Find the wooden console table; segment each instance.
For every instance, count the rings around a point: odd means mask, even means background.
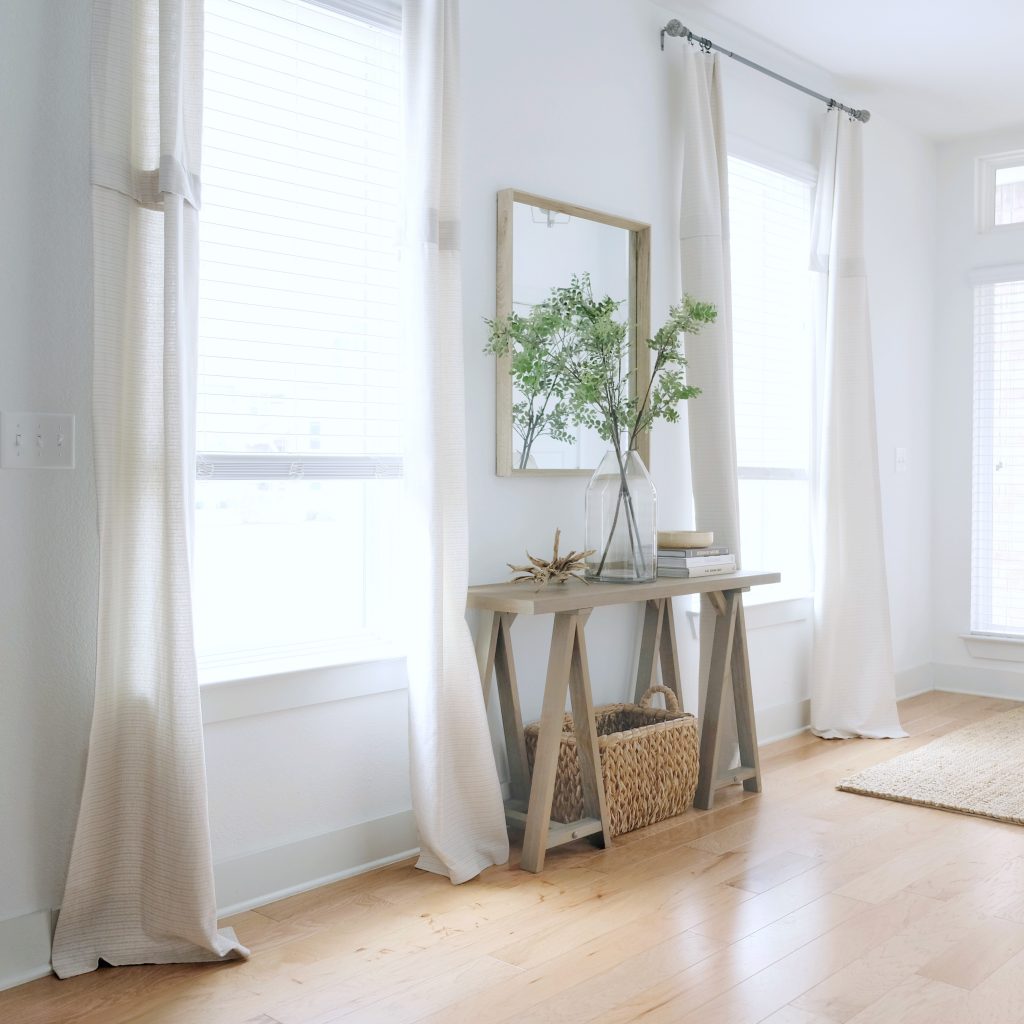
[[[586,836],[603,846],[611,844],[600,762],[583,625],[595,607],[642,602],[646,604],[636,679],[635,700],[655,681],[657,663],[661,664],[663,682],[682,700],[671,598],[693,594],[708,594],[717,612],[706,701],[701,729],[699,779],[694,805],[709,810],[717,787],[741,782],[748,791],[760,792],[761,784],[741,592],[751,587],[779,582],[779,573],[742,571],[734,574],[694,579],[663,577],[645,584],[585,583],[574,581],[537,590],[530,584],[493,584],[468,588],[468,607],[484,611],[480,649],[480,671],[486,701],[495,674],[510,771],[510,799],[505,803],[508,827],[525,830],[521,866],[532,873],[542,870],[547,849]],[[554,620],[532,783],[528,766],[511,639],[511,624],[518,615],[554,614]],[[564,825],[550,819],[567,690],[570,696],[582,774],[584,818]],[[719,720],[731,668],[742,766],[723,777],[715,777],[719,742]]]

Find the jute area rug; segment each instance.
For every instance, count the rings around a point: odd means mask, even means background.
[[[910,752],[874,766],[840,782],[836,788],[847,792],[990,818],[1024,826],[1024,708],[1000,713],[952,732]]]

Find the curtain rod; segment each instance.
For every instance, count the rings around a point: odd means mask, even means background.
[[[728,50],[706,38],[695,35],[677,19],[671,19],[661,31],[661,49],[664,50],[665,36],[680,37],[698,45],[706,52],[714,50],[749,67],[827,104],[829,108],[836,108],[845,112],[853,118],[866,124],[870,118],[870,113],[867,109],[862,110],[854,109],[783,76],[765,67]]]

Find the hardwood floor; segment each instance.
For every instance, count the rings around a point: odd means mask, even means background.
[[[909,741],[822,741],[805,734],[761,749],[766,792],[755,797],[736,787],[721,792],[718,807],[619,838],[608,852],[579,843],[552,850],[539,877],[502,866],[461,887],[413,869],[408,862],[265,906],[226,921],[255,952],[249,962],[220,965],[118,968],[62,982],[50,977],[0,994],[0,1020],[8,1024],[474,1024],[575,1024],[643,1021],[647,1024],[1019,1024],[1024,1021],[1024,831],[1021,827],[837,792],[833,785],[848,773],[912,748],[968,723],[1016,705],[1006,701],[933,692],[900,704]]]

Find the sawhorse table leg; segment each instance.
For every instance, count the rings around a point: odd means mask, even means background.
[[[530,779],[515,667],[511,644],[511,626],[516,617],[514,613],[489,613],[490,619],[483,623],[482,632],[483,641],[479,660],[485,705],[488,699],[492,674],[496,676],[499,705],[509,769],[509,786],[511,801],[525,802],[530,792]]]
[[[506,805],[506,819],[511,827],[524,829],[521,868],[535,873],[542,870],[547,848],[588,836],[604,846],[610,845],[611,837],[601,771],[584,631],[590,609],[555,614],[532,782],[528,770],[510,634],[513,615],[496,613],[483,626],[480,665],[485,695],[489,692],[491,672],[496,674],[505,739],[509,757],[511,798]],[[584,807],[583,817],[575,822],[555,823],[550,820],[567,693],[570,697],[580,765]]]
[[[663,684],[674,692],[682,708],[683,704],[678,652],[676,640],[672,598],[647,600],[645,607],[635,689],[635,702],[639,703],[645,691],[657,682],[656,670],[660,659]]]
[[[731,590],[711,595],[717,615],[715,625],[708,684],[701,730],[700,761],[698,784],[694,804],[699,809],[712,809],[715,789],[742,781],[745,791],[761,792],[761,778],[751,686],[745,622],[740,590]],[[726,687],[731,676],[734,697],[740,753],[740,766],[724,776],[717,776],[717,767],[721,718]]]

